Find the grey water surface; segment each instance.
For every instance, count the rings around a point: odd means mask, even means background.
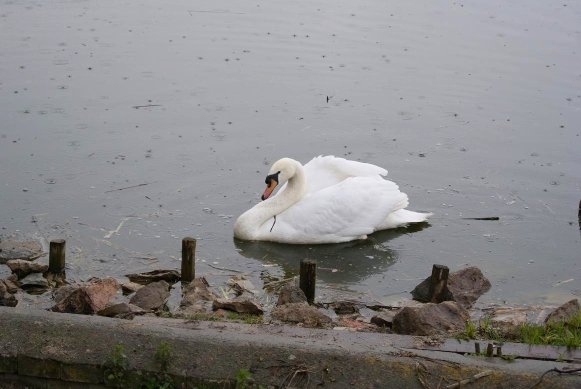
[[[243,272],[259,286],[264,279],[294,276],[303,257],[319,260],[319,296],[355,296],[387,302],[405,295],[430,272],[433,263],[446,264],[453,271],[468,265],[479,266],[494,285],[483,302],[556,303],[581,294],[581,236],[577,214],[581,191],[581,3],[536,0],[464,2],[362,0],[274,1],[29,1],[0,1],[0,236],[35,236],[44,240],[67,239],[67,277],[78,279],[180,266],[181,237],[192,236],[198,239],[198,275],[206,275],[213,285],[224,285],[229,275]],[[270,164],[284,155],[305,162],[323,153],[380,165],[410,198],[410,210],[435,212],[428,226],[376,233],[369,240],[338,245],[300,246],[234,241],[231,230],[235,217],[258,202]],[[466,219],[476,217],[499,217],[498,221]]]

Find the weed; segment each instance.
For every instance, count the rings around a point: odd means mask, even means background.
[[[226,319],[229,320],[236,321],[240,321],[247,324],[259,324],[263,323],[263,319],[262,316],[255,315],[251,314],[238,313],[234,312],[228,312],[226,315]]]
[[[543,325],[539,325],[524,323],[519,326],[519,334],[522,342],[530,344],[536,344],[555,345],[571,347],[581,347],[581,309],[576,315],[566,321],[551,323]]]
[[[109,358],[105,364],[105,382],[109,385],[116,387],[124,387],[125,382],[127,377],[128,359],[124,352],[124,346],[121,344],[116,344],[113,349]]]
[[[246,369],[241,368],[237,370],[235,377],[236,385],[236,389],[246,389],[252,386],[252,384],[248,381],[250,381],[252,377],[250,371]]]
[[[196,312],[191,314],[187,314],[183,316],[184,318],[189,320],[210,321],[218,321],[222,319],[213,313],[205,312]]]
[[[475,339],[477,331],[477,327],[476,326],[472,321],[468,320],[467,320],[465,324],[465,328],[463,332],[459,333],[456,337],[457,339],[466,340]]]
[[[147,389],[173,389],[174,385],[168,372],[172,354],[170,345],[165,341],[161,341],[156,350],[154,357],[155,361],[160,365],[160,372],[149,377],[143,386]]]
[[[478,332],[483,338],[498,341],[502,341],[503,339],[501,335],[497,329],[492,325],[492,321],[490,316],[486,315],[479,321],[479,325]]]
[[[171,353],[171,349],[169,344],[165,341],[161,341],[155,353],[154,357],[156,361],[160,364],[160,368],[162,372],[167,372],[170,363]]]
[[[155,377],[150,377],[142,386],[143,389],[173,389],[174,387],[172,382],[168,381],[160,381]]]

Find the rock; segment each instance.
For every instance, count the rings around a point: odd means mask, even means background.
[[[70,294],[81,287],[83,286],[78,284],[74,284],[72,285],[66,285],[58,288],[53,291],[53,300],[58,303],[59,302],[63,300]]]
[[[14,259],[12,260],[7,260],[6,264],[15,275],[20,279],[25,277],[31,273],[45,273],[48,269],[48,264],[42,264],[21,259]]]
[[[18,241],[9,239],[0,241],[0,264],[5,264],[7,261],[15,259],[21,259],[31,261],[44,255],[45,254],[40,243],[32,240],[26,241]]]
[[[160,281],[162,280],[166,282],[170,285],[172,285],[181,279],[180,273],[174,270],[156,270],[148,272],[133,274],[129,274],[125,276],[132,282],[143,285],[146,285],[150,283]]]
[[[121,318],[124,319],[133,319],[137,315],[141,315],[146,313],[146,311],[135,305],[122,302],[116,304],[110,305],[96,313],[101,316]]]
[[[476,267],[468,267],[450,274],[448,278],[447,287],[443,294],[442,300],[437,303],[444,301],[454,301],[466,308],[470,308],[479,297],[490,289],[491,285],[488,279],[485,278],[480,270]],[[431,276],[423,281],[411,291],[414,300],[422,302],[430,302],[431,297],[430,293]]]
[[[44,275],[47,281],[49,286],[55,288],[59,288],[63,286],[67,285],[65,272],[59,273],[54,273],[46,272],[42,275]]]
[[[272,317],[283,322],[300,323],[307,327],[324,327],[328,326],[332,323],[332,319],[322,313],[316,308],[307,304],[301,303],[291,303],[275,307],[272,312]]]
[[[101,279],[94,279],[84,284],[78,285],[72,285],[67,287],[59,288],[55,294],[55,298],[57,298],[57,304],[51,308],[51,311],[81,314],[93,314],[104,308],[113,295],[115,295],[119,287],[118,282],[112,278],[108,277]]]
[[[0,282],[3,282],[8,292],[9,293],[14,294],[18,291],[19,287],[18,286],[17,281],[14,280],[10,278],[6,278],[8,279],[0,280]]]
[[[331,305],[336,314],[340,315],[351,314],[359,313],[359,310],[356,304],[352,302],[344,301],[339,301],[332,304]]]
[[[577,314],[581,308],[578,299],[573,299],[564,304],[557,308],[549,314],[545,320],[545,323],[549,324],[566,321],[577,315]]]
[[[376,329],[376,327],[369,324],[363,321],[364,319],[360,317],[352,317],[344,316],[339,318],[336,328],[345,328],[354,331],[370,331]]]
[[[276,305],[279,306],[294,303],[303,303],[307,304],[307,299],[303,291],[297,286],[293,284],[287,284],[281,288],[279,292],[279,296]]]
[[[228,285],[235,291],[237,295],[241,295],[246,292],[254,295],[258,295],[258,291],[251,281],[247,280],[244,276],[237,276],[228,280]]]
[[[255,314],[262,314],[263,310],[261,306],[254,300],[253,296],[248,294],[244,294],[240,296],[233,299],[217,299],[213,301],[213,310],[223,309],[233,311],[240,313]]]
[[[442,334],[447,335],[464,330],[466,321],[469,319],[469,312],[456,303],[448,301],[437,304],[427,303],[420,307],[406,307],[396,314],[393,319],[392,328],[394,332],[400,334],[419,335],[426,336]]]
[[[491,284],[478,267],[468,267],[450,274],[448,281],[448,288],[453,296],[453,301],[455,301],[464,308],[468,309],[476,302],[478,298],[489,290],[491,286]]]
[[[135,305],[145,310],[158,310],[164,306],[170,295],[170,285],[166,281],[162,280],[160,281],[150,283],[137,291],[134,296],[130,299],[130,303]]]
[[[42,273],[31,273],[19,281],[20,288],[30,294],[41,294],[45,292],[48,288],[49,284],[47,280]]]
[[[391,328],[392,326],[394,316],[400,311],[396,310],[381,310],[383,311],[379,312],[371,318],[370,322],[380,327],[386,327]]]
[[[130,282],[125,282],[121,284],[122,291],[124,295],[128,295],[134,293],[138,290],[142,288],[144,285],[129,281]]]
[[[487,316],[492,330],[496,331],[504,337],[508,339],[513,339],[519,334],[519,326],[524,323],[535,322],[535,320],[531,318],[538,315],[538,312],[533,315],[533,309],[529,307],[497,307],[488,312]],[[481,317],[480,322],[480,326],[482,326],[483,321]]]
[[[14,295],[14,294],[10,292],[10,288],[5,282],[5,280],[0,280],[0,306],[4,306],[13,307],[17,305],[18,301]]]
[[[209,311],[212,306],[212,302],[218,298],[209,288],[209,285],[204,277],[200,277],[193,280],[183,289],[183,297],[180,306],[180,311],[188,313]]]
[[[414,288],[411,293],[414,300],[424,303],[427,303],[431,301],[430,289],[431,283],[431,275],[423,281]],[[437,301],[438,303],[444,301],[450,301],[454,299],[447,287],[443,292],[442,296],[441,301]]]

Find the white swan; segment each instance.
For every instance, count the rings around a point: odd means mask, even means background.
[[[262,197],[263,201],[239,216],[234,225],[234,235],[237,239],[268,241],[296,244],[336,243],[365,238],[375,231],[403,226],[412,223],[424,222],[433,214],[415,212],[404,209],[408,204],[408,196],[401,192],[396,184],[381,177],[387,174],[386,170],[375,165],[348,160],[331,156],[318,156],[303,166],[297,161],[289,158],[282,158],[273,164],[265,181],[267,186]],[[269,197],[278,185],[283,186],[276,195]]]

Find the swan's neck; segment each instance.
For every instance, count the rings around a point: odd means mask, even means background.
[[[242,239],[252,240],[258,238],[257,234],[263,233],[265,223],[269,223],[268,231],[272,222],[272,218],[283,212],[296,203],[303,197],[306,192],[306,181],[304,171],[301,164],[297,162],[294,175],[288,180],[285,188],[274,196],[256,205],[252,208],[241,215],[236,222],[235,227],[235,235]]]
[[[303,197],[306,191],[306,180],[302,166],[298,163],[295,173],[288,181],[285,188],[275,196],[259,204],[264,208],[268,209],[271,214],[266,218],[268,219],[283,212],[296,203]]]

